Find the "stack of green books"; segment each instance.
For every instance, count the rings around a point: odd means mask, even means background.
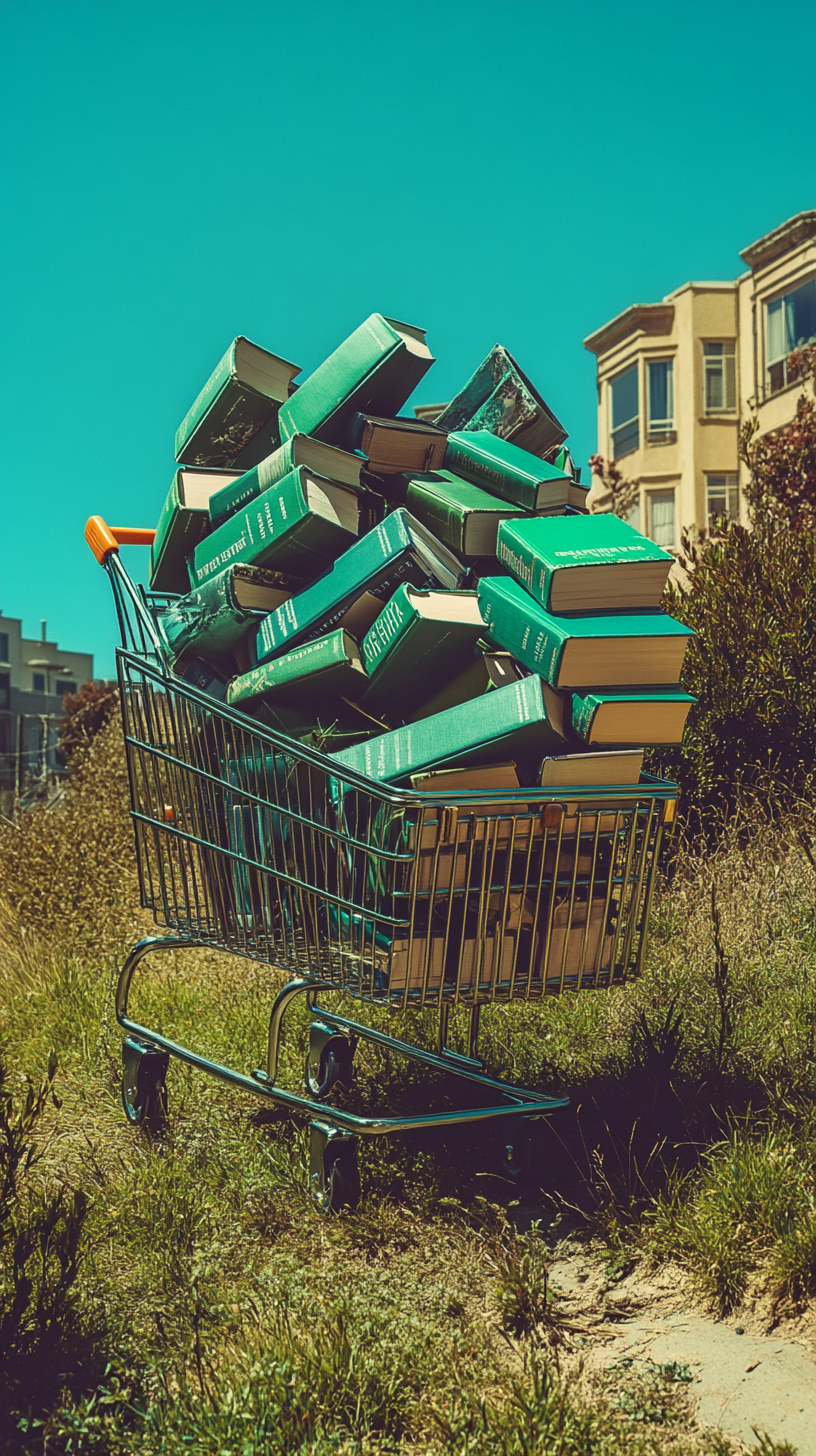
[[[506,792],[543,784],[637,783],[644,746],[679,742],[691,700],[678,683],[689,631],[659,609],[672,557],[613,515],[591,515],[558,419],[506,349],[497,346],[433,425],[399,413],[434,361],[422,329],[373,313],[310,375],[297,383],[298,366],[240,337],[232,343],[176,433],[176,471],[159,520],[151,558],[150,589],[166,598],[160,618],[173,668],[194,692],[212,697],[283,736],[324,750],[349,771],[420,791],[501,789],[503,812],[513,812]]]

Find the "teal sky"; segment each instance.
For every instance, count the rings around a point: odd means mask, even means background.
[[[35,634],[41,617],[65,649],[94,651],[97,674],[112,674],[115,633],[110,588],[82,540],[86,516],[99,512],[113,524],[154,526],[172,474],[174,430],[230,340],[239,332],[311,370],[372,310],[424,326],[437,361],[416,399],[446,400],[497,341],[507,344],[568,428],[579,464],[595,449],[594,360],[581,339],[632,302],[655,300],[687,280],[737,277],[740,249],[813,202],[816,173],[816,11],[811,0],[694,0],[662,5],[631,0],[399,3],[334,0],[283,5],[274,0],[2,0],[0,6],[0,106],[2,110],[2,264],[0,609]],[[126,560],[143,573],[146,553],[132,548]]]

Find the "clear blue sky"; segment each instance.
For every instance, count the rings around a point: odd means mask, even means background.
[[[311,370],[366,315],[375,310],[425,326],[437,362],[417,398],[447,399],[497,340],[509,346],[568,428],[580,464],[595,447],[594,363],[581,339],[632,302],[657,299],[690,278],[733,278],[742,270],[738,250],[816,200],[816,12],[811,0],[690,0],[668,6],[631,0],[519,0],[515,2],[315,0],[3,0],[0,10],[2,140],[2,486],[0,608],[34,634],[42,617],[65,649],[94,651],[98,675],[113,672],[114,619],[108,584],[82,541],[85,518],[99,512],[113,524],[154,525],[172,475],[174,429],[232,337],[241,333]],[[137,572],[147,553],[128,552]]]

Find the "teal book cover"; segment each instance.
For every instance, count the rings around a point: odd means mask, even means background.
[[[559,752],[564,740],[552,725],[540,679],[532,675],[507,687],[369,740],[332,756],[339,762],[376,781],[394,782],[437,765],[457,766],[472,763],[486,764],[527,759],[540,761],[546,754]]]
[[[282,439],[287,440],[297,433],[314,436],[334,445],[352,445],[355,414],[367,412],[385,416],[396,415],[434,361],[425,341],[425,331],[373,313],[301,385],[294,395],[280,409],[279,422]]]
[[[300,367],[257,346],[240,335],[232,343],[198,396],[176,433],[176,460],[191,465],[251,468],[278,444],[277,418],[281,404],[288,399]]]
[[[553,611],[654,608],[660,604],[674,557],[611,512],[502,522],[498,531],[497,557],[542,605]]]
[[[227,702],[231,707],[259,697],[299,704],[313,703],[325,706],[330,698],[345,695],[356,698],[365,684],[366,676],[359,645],[346,631],[340,629],[253,669],[231,681],[227,690]]]
[[[553,688],[621,686],[636,683],[670,685],[678,681],[687,645],[694,631],[659,610],[627,613],[556,615],[541,607],[518,581],[511,577],[483,577],[478,584],[479,603],[490,637],[532,672],[541,675]]]
[[[450,683],[469,661],[484,627],[475,592],[444,592],[422,591],[405,584],[391,597],[362,641],[362,654],[369,680],[360,703],[377,717],[381,715],[391,722],[399,719]]]

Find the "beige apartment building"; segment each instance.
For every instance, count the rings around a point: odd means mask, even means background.
[[[684,527],[703,527],[716,515],[745,520],[745,468],[738,460],[738,437],[741,424],[755,414],[763,434],[791,421],[801,392],[813,395],[813,382],[790,378],[787,360],[792,349],[816,338],[816,212],[800,213],[741,252],[747,271],[732,282],[688,282],[658,303],[634,305],[583,341],[597,359],[598,454],[616,461],[623,475],[639,485],[639,496],[630,518],[658,544],[677,548]]]

